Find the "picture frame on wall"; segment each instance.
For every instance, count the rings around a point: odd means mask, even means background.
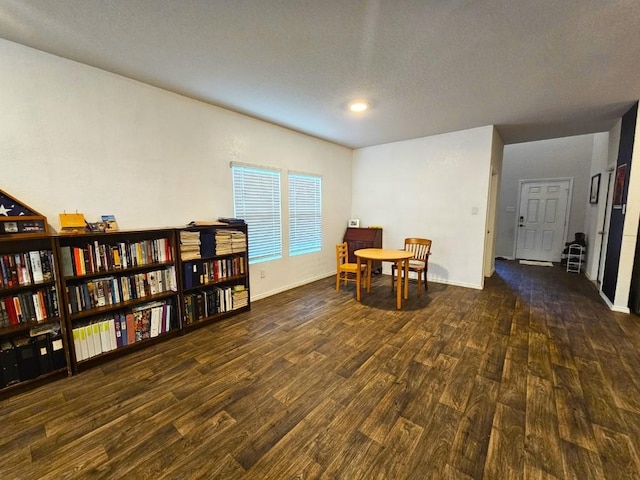
[[[348,223],[348,227],[353,228],[359,228],[360,221],[358,220],[360,219],[350,219]]]
[[[623,202],[624,188],[626,179],[627,167],[626,163],[617,167],[614,185],[613,198],[613,209],[622,209]]]
[[[589,203],[594,204],[598,203],[601,174],[599,173],[592,176],[591,181]]]

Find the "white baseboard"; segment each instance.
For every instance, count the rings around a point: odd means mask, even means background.
[[[599,291],[599,293],[601,297],[610,309],[611,310],[613,311],[622,313],[629,314],[631,313],[629,308],[627,307],[617,306],[612,303],[611,302],[607,296],[601,291]]]
[[[265,292],[255,296],[251,295],[251,302],[256,301],[273,295],[287,291],[312,282],[333,276],[335,278],[336,272],[322,274],[293,284],[292,284],[276,289]]]
[[[312,282],[330,277],[335,277],[336,273],[332,272],[330,273],[323,274],[301,281],[256,295],[251,295],[251,300],[252,302],[275,295]],[[428,282],[438,283],[448,285],[479,290],[483,290],[483,286],[478,284],[470,284],[462,282],[455,282],[437,278],[432,278],[428,277]],[[388,275],[383,272],[383,275],[390,276]]]
[[[462,282],[457,282],[435,277],[431,277],[427,274],[427,279],[428,283],[435,283],[461,287],[474,289],[483,290],[483,285],[479,284],[473,284]],[[388,275],[387,274],[383,272],[383,275]],[[415,277],[409,277],[414,279]]]

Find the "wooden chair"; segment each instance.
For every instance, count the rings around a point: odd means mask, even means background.
[[[336,286],[336,291],[339,291],[340,287],[340,281],[342,280],[345,286],[349,280],[355,282],[357,277],[349,278],[349,274],[357,275],[357,263],[348,263],[348,246],[346,242],[336,245],[336,259],[337,263]],[[366,264],[361,264],[361,274],[362,272],[361,280],[366,279],[367,268]]]
[[[414,258],[409,261],[409,270],[417,273],[417,286],[418,294],[420,297],[421,291],[422,277],[424,277],[425,292],[428,290],[427,276],[428,266],[428,262],[431,251],[432,242],[430,239],[420,238],[406,238],[404,244],[404,250],[410,251],[414,254]],[[392,264],[391,286],[393,291],[394,283],[396,264]]]

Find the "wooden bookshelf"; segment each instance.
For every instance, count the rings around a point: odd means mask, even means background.
[[[57,256],[54,237],[42,234],[24,234],[8,235],[0,235],[0,398],[53,379],[71,374],[70,360],[65,321],[61,299]]]
[[[174,229],[123,231],[97,233],[93,232],[58,236],[56,240],[59,258],[64,309],[67,325],[71,363],[74,372],[176,335],[180,332],[180,318],[179,285],[176,273],[176,246]]]
[[[192,227],[178,230],[176,236],[179,246],[178,264],[182,311],[182,329],[187,331],[250,309],[249,286],[248,239],[246,223],[237,225],[217,225]]]
[[[0,378],[0,399],[53,379],[66,376],[212,322],[250,310],[247,226],[242,224],[142,230],[49,235],[0,235],[0,360],[8,362]],[[182,259],[180,237],[185,233],[197,237],[199,243],[193,258]],[[6,307],[8,301],[22,306],[20,316]],[[49,355],[51,368],[46,367],[48,359],[39,357]],[[52,332],[39,334],[43,328]]]

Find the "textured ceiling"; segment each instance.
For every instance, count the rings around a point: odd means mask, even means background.
[[[0,0],[0,37],[265,120],[349,147],[360,147],[495,124],[506,144],[608,130],[640,95],[640,5],[637,0],[367,0]],[[344,106],[354,98],[368,98],[372,108],[364,114],[348,114]]]

